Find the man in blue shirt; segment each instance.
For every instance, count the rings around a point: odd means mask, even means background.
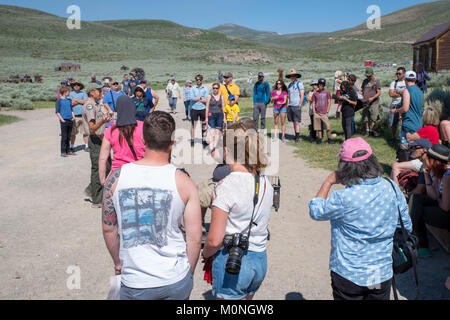
[[[203,79],[203,76],[199,74],[195,78],[197,85],[192,88],[193,103],[191,107],[191,146],[194,146],[194,136],[195,122],[199,120],[202,122],[202,137],[206,129],[205,127],[206,125],[205,121],[206,119],[205,111],[206,113],[206,100],[209,93],[208,89],[204,87],[202,83]]]
[[[415,71],[407,71],[405,77],[406,89],[402,91],[402,108],[392,109],[389,111],[394,114],[397,113],[402,113],[402,125],[400,134],[400,138],[406,138],[406,133],[414,133],[422,128],[422,115],[423,93],[416,84],[416,79],[417,77]]]
[[[258,72],[258,81],[255,83],[253,91],[253,104],[254,102],[253,111],[253,119],[255,123],[255,128],[258,132],[258,123],[259,117],[261,114],[261,129],[263,130],[265,129],[265,125],[266,111],[267,105],[270,100],[270,86],[268,82],[264,82],[264,76],[263,72]]]
[[[122,91],[127,95],[128,95],[130,87],[129,84],[130,81],[128,79],[128,74],[124,74],[122,82]]]
[[[74,152],[74,146],[77,134],[81,131],[83,135],[83,139],[85,144],[85,151],[89,153],[88,144],[88,137],[89,133],[84,132],[83,128],[82,113],[82,109],[83,105],[87,102],[88,98],[87,93],[83,92],[84,86],[81,82],[74,80],[71,85],[74,90],[69,93],[69,98],[72,102],[73,112],[75,116],[75,120],[73,124],[70,146],[70,152]]]
[[[94,74],[92,74],[91,77],[91,81],[88,83],[93,83],[99,85],[101,85],[101,82],[96,79],[96,75]]]
[[[123,92],[119,90],[119,85],[117,81],[114,81],[111,86],[111,90],[110,91],[105,93],[103,100],[103,103],[105,107],[109,113],[114,113],[117,100],[119,96],[124,95],[124,93]]]

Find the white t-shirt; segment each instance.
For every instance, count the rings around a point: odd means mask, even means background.
[[[390,85],[390,90],[397,90],[397,94],[399,90],[403,90],[406,89],[406,85],[405,81],[399,81],[398,80],[397,85],[395,85],[396,81],[392,81]],[[391,107],[400,105],[402,101],[402,97],[398,97],[392,99]]]
[[[225,235],[231,235],[237,233],[247,233],[253,210],[254,186],[254,177],[252,174],[243,172],[231,172],[228,176],[217,184],[214,190],[212,205],[224,211],[229,213]],[[262,252],[266,249],[266,245],[268,233],[268,225],[270,217],[271,208],[273,204],[273,188],[267,177],[261,175],[258,203],[255,208],[254,221],[257,225],[252,226],[249,242],[249,251]]]

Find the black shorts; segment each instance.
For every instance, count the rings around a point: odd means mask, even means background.
[[[194,122],[199,120],[203,122],[204,122],[206,118],[205,115],[206,111],[205,109],[201,110],[197,110],[191,109],[191,118],[192,124],[196,123]]]
[[[288,106],[287,111],[287,113],[288,121],[293,122],[301,122],[301,119],[302,109],[299,107]]]

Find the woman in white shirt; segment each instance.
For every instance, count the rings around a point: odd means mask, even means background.
[[[229,127],[224,137],[224,156],[231,170],[230,174],[216,185],[213,195],[211,224],[202,255],[206,260],[213,259],[212,270],[213,295],[218,299],[237,300],[251,300],[263,281],[267,270],[267,262],[266,245],[268,234],[268,226],[273,199],[273,187],[266,176],[260,175],[267,164],[268,159],[263,151],[263,142],[255,130],[248,130],[242,123],[237,123]],[[239,269],[239,256],[235,256],[234,268],[230,268],[229,247],[225,248],[223,244],[225,237],[230,238],[237,234],[248,237],[250,222],[253,215],[253,221],[248,242],[248,250],[244,245],[241,254],[241,264]],[[256,180],[258,180],[257,202],[254,206]],[[234,141],[233,145],[225,146],[227,141]]]

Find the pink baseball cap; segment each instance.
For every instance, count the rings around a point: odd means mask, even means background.
[[[358,137],[359,138],[353,138],[349,139],[344,142],[338,155],[343,161],[352,162],[359,162],[368,159],[372,154],[372,150],[369,144],[362,138]],[[353,155],[359,151],[367,151],[367,154],[359,157],[353,158]]]

